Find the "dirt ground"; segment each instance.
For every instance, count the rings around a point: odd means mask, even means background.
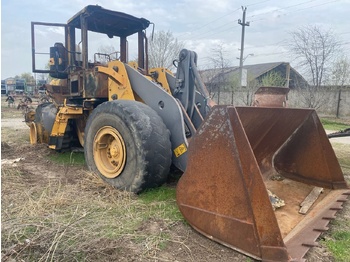
[[[253,260],[235,251],[214,242],[202,236],[182,222],[175,223],[169,227],[163,220],[151,220],[143,224],[136,230],[143,235],[151,234],[155,231],[164,230],[168,235],[169,241],[165,248],[157,250],[157,257],[153,257],[149,255],[145,257],[140,247],[126,237],[119,238],[112,242],[101,241],[95,244],[96,248],[100,248],[108,251],[105,257],[99,257],[99,261],[253,261]],[[10,163],[27,175],[25,177],[28,187],[21,190],[28,190],[32,187],[39,185],[45,186],[52,178],[60,180],[60,183],[71,185],[78,183],[81,178],[79,175],[87,169],[81,166],[64,166],[48,159],[52,152],[44,145],[38,145],[32,146],[29,142],[29,129],[24,123],[20,113],[16,109],[8,108],[2,106],[1,116],[2,114],[1,125],[2,134],[1,147],[1,154],[2,166],[4,160],[11,160],[18,159],[16,163]],[[317,248],[312,248],[307,255],[307,261],[335,261],[331,254],[326,247],[322,246]],[[15,248],[2,244],[2,261],[12,261],[11,250]],[[345,210],[347,217],[349,214],[349,203],[347,203]],[[5,191],[1,192],[3,198],[5,194],[12,194],[13,192]],[[25,137],[17,141],[16,137]],[[93,255],[89,261],[93,261]],[[79,198],[79,194],[75,197]]]
[[[26,180],[28,183],[28,188],[35,185],[42,185],[44,188],[51,179],[59,179],[64,184],[74,184],[79,182],[80,176],[73,174],[78,174],[85,170],[86,172],[86,167],[64,166],[48,159],[53,152],[44,145],[30,145],[29,140],[29,128],[23,121],[19,113],[10,109],[2,108],[2,115],[1,126],[2,130],[1,153],[2,165],[7,164],[3,161],[10,160],[18,160],[10,163],[22,172],[26,174]],[[170,234],[170,241],[165,249],[157,253],[157,259],[146,258],[134,243],[123,237],[112,242],[101,242],[96,245],[101,246],[101,250],[105,249],[106,245],[112,247],[120,247],[110,251],[106,257],[98,258],[99,261],[250,261],[247,257],[232,250],[216,243],[202,236],[193,230],[182,222],[173,224],[171,229],[167,229],[167,233]],[[151,234],[164,228],[164,221],[149,221],[149,223],[141,225],[137,232],[143,235]],[[2,261],[6,261],[9,250],[2,248]],[[26,141],[16,141],[16,137],[22,136],[27,136]],[[4,138],[3,135],[10,131],[10,138]],[[2,191],[2,196],[8,192]],[[19,135],[13,136],[14,132]]]

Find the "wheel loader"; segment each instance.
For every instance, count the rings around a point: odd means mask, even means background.
[[[217,105],[212,101],[196,67],[198,57],[195,52],[183,49],[176,62],[177,70],[175,74],[165,68],[148,68],[148,41],[145,30],[151,25],[149,20],[95,6],[87,6],[64,24],[32,22],[32,45],[33,73],[49,73],[54,80],[44,86],[52,101],[40,104],[35,111],[26,115],[26,122],[30,128],[30,143],[46,143],[51,148],[60,152],[78,144],[83,147],[87,166],[104,180],[118,189],[138,193],[145,189],[159,186],[166,182],[171,165],[184,172],[177,183],[177,202],[182,215],[194,229],[213,240],[256,259],[264,261],[302,261],[309,248],[317,245],[316,240],[341,208],[350,193],[340,166],[315,110],[290,108],[263,102],[251,107],[225,106]],[[54,43],[45,54],[49,62],[49,69],[37,69],[36,57],[44,53],[37,50],[37,31],[42,27],[60,27],[64,33],[64,41]],[[118,57],[114,58],[109,54],[89,53],[88,37],[93,33],[113,38],[119,46]],[[129,39],[132,35],[137,37],[137,61],[128,61]],[[97,59],[101,56],[105,57],[104,62]]]

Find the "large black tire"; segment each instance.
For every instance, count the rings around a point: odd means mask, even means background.
[[[97,173],[108,183],[119,189],[125,190],[138,193],[145,189],[159,186],[166,182],[171,163],[171,152],[170,133],[160,117],[153,109],[142,103],[134,101],[118,100],[103,103],[94,109],[92,113],[89,117],[85,129],[85,138],[84,145],[85,159],[90,171]]]
[[[48,102],[48,103],[39,104],[36,109],[35,113],[35,117],[34,119],[35,125],[31,125],[31,132],[34,133],[30,135],[32,140],[31,143],[42,142],[49,143],[48,138],[51,134],[58,110],[56,106],[52,103]],[[73,119],[69,119],[66,128],[60,147],[55,149],[58,152],[64,152],[69,151],[73,147],[79,146],[78,140]],[[37,132],[35,128],[39,128],[42,132],[42,137],[40,138],[36,137],[35,133]],[[26,113],[25,117],[30,117]],[[26,119],[27,123],[29,120]]]

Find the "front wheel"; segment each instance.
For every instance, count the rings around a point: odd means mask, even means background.
[[[98,106],[89,117],[85,129],[85,136],[84,149],[86,162],[90,170],[97,173],[107,182],[117,188],[137,193],[147,188],[157,187],[164,183],[167,179],[171,163],[171,151],[170,134],[159,115],[153,109],[142,103],[134,101],[121,100],[106,102]]]

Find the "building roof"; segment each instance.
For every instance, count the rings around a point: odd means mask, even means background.
[[[275,62],[273,63],[268,63],[249,65],[244,65],[243,68],[246,69],[250,73],[252,77],[257,78],[277,67],[282,64],[287,64],[283,62]]]
[[[234,77],[239,77],[239,66],[234,67],[229,67],[221,69],[222,68],[210,69],[201,71],[201,75],[205,83],[231,82]],[[284,62],[270,62],[272,63],[267,63],[248,65],[244,65],[243,68],[247,70],[250,79],[258,79],[262,77],[269,72],[273,70],[277,71],[282,73],[282,75],[286,76],[286,70],[290,63]],[[289,78],[291,83],[289,87],[293,87],[297,84],[307,85],[307,82],[294,68],[290,67],[290,73]]]

